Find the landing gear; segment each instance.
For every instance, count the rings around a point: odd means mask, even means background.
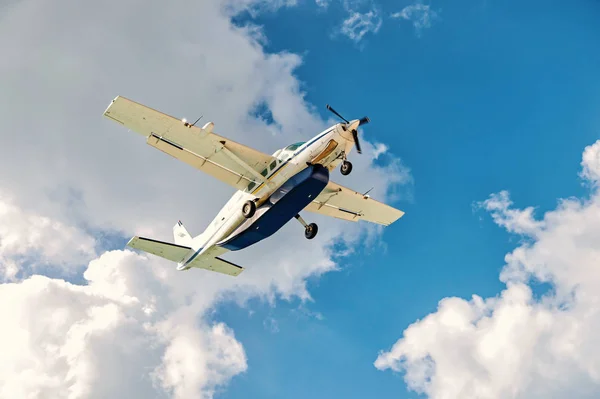
[[[307,224],[302,217],[299,214],[294,217],[304,226],[305,230],[305,237],[308,239],[313,239],[317,234],[318,230],[318,226],[314,223]]]
[[[251,218],[255,213],[256,209],[256,205],[253,201],[249,200],[244,203],[244,204],[242,208],[242,212],[244,217],[247,218]]]
[[[352,170],[352,164],[348,161],[344,160],[341,165],[341,166],[340,170],[342,175],[349,175]]]
[[[305,227],[305,237],[308,239],[312,239],[316,236],[318,231],[318,227],[315,223],[311,223]]]

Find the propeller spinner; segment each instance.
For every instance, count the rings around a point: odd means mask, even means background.
[[[351,122],[347,120],[340,114],[336,111],[327,103],[327,109],[337,116],[345,122],[348,127],[348,125],[352,126],[351,132],[354,140],[357,152],[360,154],[362,153],[356,128],[359,126],[369,123],[370,119],[366,116],[358,120],[358,124],[355,125],[356,120]]]

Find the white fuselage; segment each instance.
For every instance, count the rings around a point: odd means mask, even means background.
[[[189,254],[177,267],[181,270],[190,267],[191,262],[200,257],[215,257],[229,251],[226,248],[216,245],[224,240],[246,220],[242,212],[242,205],[248,200],[255,200],[258,207],[263,203],[282,185],[289,179],[307,167],[309,163],[317,163],[327,167],[330,171],[339,165],[355,144],[349,130],[344,130],[341,124],[336,124],[317,135],[307,142],[294,144],[277,151],[273,155],[276,159],[260,174],[265,177],[266,183],[250,183],[247,189],[243,191],[239,190],[232,196],[219,212],[203,233],[193,239],[192,248]]]

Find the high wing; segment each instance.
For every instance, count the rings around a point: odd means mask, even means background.
[[[150,108],[118,95],[104,112],[105,116],[146,137],[148,144],[240,190],[246,189],[251,181],[257,183],[266,181],[261,173],[275,158],[264,153],[212,133],[212,123],[207,124],[202,128],[186,124],[181,120]]]
[[[357,221],[362,220],[388,226],[404,215],[403,211],[394,208],[355,191],[330,181],[325,188],[305,209],[305,210],[350,221]]]

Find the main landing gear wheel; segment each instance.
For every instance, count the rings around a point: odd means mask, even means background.
[[[244,204],[242,208],[242,212],[244,217],[247,218],[251,218],[255,213],[256,209],[256,205],[253,201],[249,200],[244,203]]]
[[[343,161],[340,170],[343,176],[344,175],[349,175],[352,170],[352,164],[348,161]]]
[[[305,237],[308,239],[313,239],[317,234],[318,230],[318,226],[314,223],[309,223],[305,228]]]

